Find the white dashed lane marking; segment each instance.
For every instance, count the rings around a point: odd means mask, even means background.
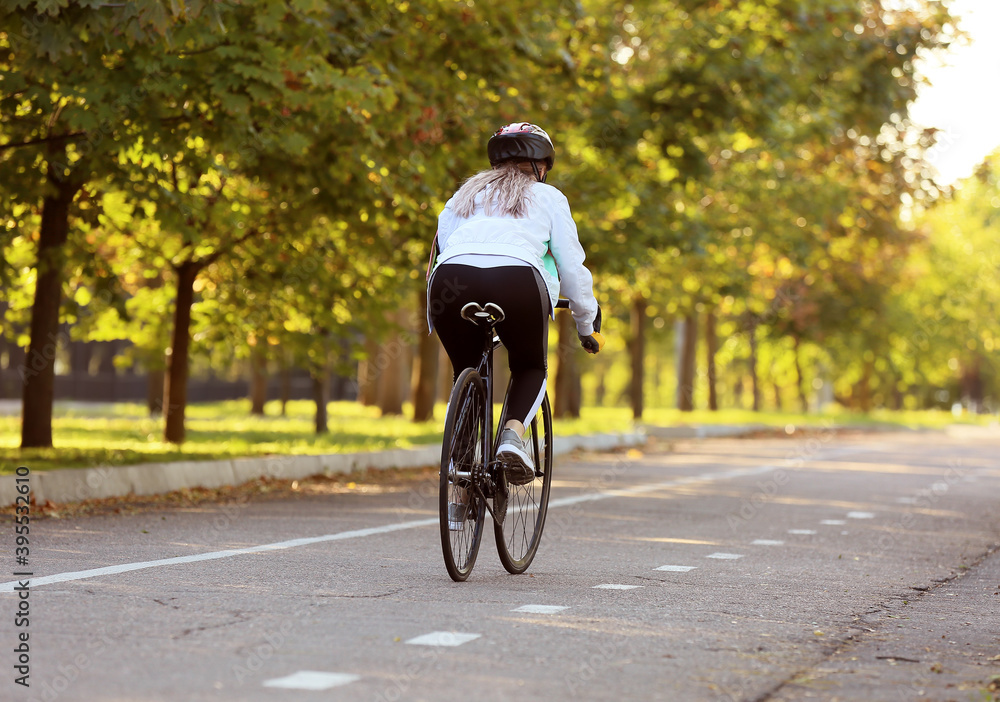
[[[268,680],[263,683],[265,687],[302,690],[321,691],[353,682],[359,680],[360,676],[351,674],[314,671],[299,671],[288,676]]]
[[[799,535],[816,535],[818,531],[807,529],[792,529],[788,530],[788,534]]]
[[[676,572],[688,572],[697,568],[696,566],[670,565],[664,565],[656,568],[655,570],[659,571]]]
[[[769,546],[779,546],[784,544],[784,541],[780,540],[760,539],[752,541],[752,545]]]
[[[481,637],[481,634],[438,631],[419,636],[406,641],[405,644],[432,646],[458,646],[469,642]]]
[[[242,548],[95,568],[87,570],[61,573],[32,578],[32,588],[44,585],[118,574],[145,569],[186,564],[251,554],[276,551],[323,543],[385,534],[397,531],[439,525],[438,517],[318,536],[308,537]],[[677,478],[662,482],[550,500],[549,509],[608,499],[640,495],[705,482],[716,482],[759,475],[776,469],[770,464]],[[858,452],[856,448],[831,451],[813,457],[818,460],[823,458]],[[15,592],[18,581],[0,582],[0,592]]]
[[[592,587],[592,589],[624,590],[636,589],[644,586],[631,585],[623,584],[601,584]]]
[[[870,512],[856,511],[852,511],[847,514],[847,517],[853,519],[874,519],[876,515]]]
[[[720,552],[716,552],[705,557],[708,558],[724,560],[734,560],[739,559],[745,557],[741,554],[726,553]]]
[[[544,605],[530,604],[511,610],[513,612],[543,614],[552,614],[560,612],[569,608],[566,606]]]
[[[845,520],[827,519],[820,522],[822,525],[835,526],[843,525],[847,523]]]

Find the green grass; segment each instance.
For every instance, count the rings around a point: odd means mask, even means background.
[[[187,439],[181,447],[162,442],[162,419],[150,419],[143,405],[136,404],[99,405],[57,404],[53,422],[54,448],[19,450],[20,420],[19,416],[0,416],[0,474],[12,472],[17,465],[27,465],[36,470],[190,460],[206,460],[245,456],[338,453],[412,447],[440,442],[445,409],[443,404],[437,405],[434,422],[414,423],[403,417],[380,417],[377,409],[350,402],[337,402],[329,404],[329,434],[317,437],[313,431],[313,403],[306,401],[289,402],[287,417],[279,416],[280,405],[276,402],[267,404],[265,417],[250,417],[248,400],[189,405],[186,414]],[[687,424],[765,424],[775,426],[823,426],[828,424],[912,428],[938,428],[960,421],[987,424],[992,417],[968,417],[957,419],[947,412],[876,412],[869,415],[846,413],[802,414],[737,410],[681,412],[676,410],[652,408],[645,413],[645,424],[668,426]],[[620,407],[586,407],[580,419],[555,421],[556,435],[586,434],[634,429],[630,410]]]
[[[834,406],[820,413],[809,413],[766,411],[756,412],[746,409],[723,409],[716,412],[701,409],[686,413],[670,408],[653,408],[644,412],[644,422],[651,425],[665,426],[711,424],[760,424],[778,427],[790,425],[806,427],[843,426],[896,428],[903,429],[941,429],[949,425],[960,423],[985,426],[996,422],[996,418],[989,415],[972,415],[966,414],[956,417],[951,412],[934,410],[908,411],[875,410],[869,413],[850,412]]]
[[[331,403],[329,407],[329,433],[318,437],[313,430],[312,416],[314,405],[306,401],[289,403],[287,417],[280,417],[278,403],[269,403],[264,417],[251,417],[247,400],[190,405],[186,412],[186,440],[180,447],[162,441],[163,419],[151,419],[143,406],[135,404],[66,409],[57,408],[53,421],[54,448],[19,450],[20,417],[0,417],[0,473],[8,473],[19,463],[38,469],[188,460],[197,460],[275,454],[317,454],[400,448],[440,441],[442,422],[414,423],[402,417],[379,418],[377,410],[349,402]]]

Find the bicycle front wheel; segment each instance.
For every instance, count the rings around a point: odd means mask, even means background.
[[[444,560],[449,574],[454,581],[465,581],[473,569],[481,542],[486,509],[485,502],[475,488],[473,474],[482,472],[486,441],[486,394],[484,381],[474,369],[464,369],[457,380],[451,393],[443,437],[439,500],[441,537]]]
[[[524,438],[530,449],[535,468],[535,478],[529,483],[517,486],[508,484],[502,476],[498,477],[498,489],[507,489],[507,511],[502,523],[493,522],[499,558],[507,571],[513,574],[523,573],[534,559],[541,537],[547,512],[552,474],[552,418],[548,399],[546,395]]]

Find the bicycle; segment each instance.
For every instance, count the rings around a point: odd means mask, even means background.
[[[511,485],[506,479],[503,464],[494,457],[494,450],[507,419],[507,392],[497,425],[493,425],[493,352],[501,344],[494,327],[504,319],[503,309],[491,302],[483,305],[473,302],[462,307],[461,316],[481,329],[484,337],[483,354],[477,368],[465,368],[455,382],[450,396],[443,437],[439,500],[442,548],[446,567],[451,578],[460,582],[466,580],[473,569],[481,543],[486,515],[491,516],[500,561],[510,574],[522,574],[531,563],[537,551],[546,518],[552,475],[552,415],[546,392],[538,411],[526,428],[525,439],[531,450],[535,473],[534,480],[522,485]],[[561,299],[556,307],[566,308],[569,302]],[[594,331],[601,329],[599,312]]]

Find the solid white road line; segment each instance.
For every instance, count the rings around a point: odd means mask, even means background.
[[[414,528],[439,524],[439,519],[431,518],[319,536],[296,539],[251,547],[111,566],[39,577],[29,577],[31,588],[49,584],[123,573],[136,570],[225,558],[254,553],[280,550],[319,543],[358,538]],[[633,496],[696,483],[709,482],[752,476],[776,470],[772,464],[754,467],[707,473],[650,484],[550,500],[549,507],[556,508],[620,497]],[[18,581],[0,583],[0,593],[13,592],[19,585]],[[837,449],[837,455],[847,452],[856,452],[861,449]],[[824,453],[813,458],[819,460],[825,458]]]
[[[281,550],[319,543],[357,538],[386,533],[418,527],[438,524],[440,519],[436,518],[405,522],[314,537],[309,537],[243,548],[111,566],[81,571],[64,573],[48,576],[27,578],[32,589],[41,585],[77,580],[107,575],[112,575],[142,569],[226,558],[241,555]],[[19,582],[14,581],[0,584],[0,592],[12,592]]]
[[[737,469],[715,473],[708,473],[665,481],[660,483],[641,485],[629,488],[614,489],[596,493],[592,493],[550,500],[549,507],[555,508],[619,497],[633,496],[686,485],[703,482],[712,482],[725,479],[752,476],[776,470],[775,466],[768,465],[743,469]]]
[[[263,682],[263,686],[272,688],[295,689],[317,691],[323,691],[338,686],[348,684],[360,679],[358,675],[339,673],[333,673],[317,671],[300,671],[284,677],[267,680]]]

